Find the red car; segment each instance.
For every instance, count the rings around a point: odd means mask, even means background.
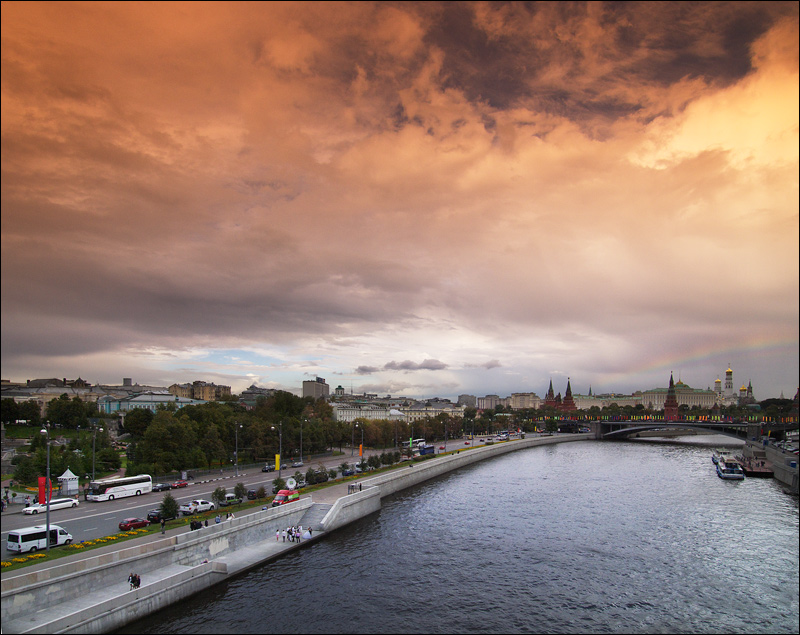
[[[127,518],[119,523],[119,529],[123,531],[127,531],[139,528],[148,527],[150,523],[147,519],[141,518]]]
[[[184,488],[188,486],[188,482],[184,480],[177,480],[171,484],[172,489]]]
[[[439,447],[440,450],[444,450],[446,449],[444,445],[440,446]]]

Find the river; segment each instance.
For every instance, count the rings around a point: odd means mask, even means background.
[[[800,629],[799,586],[798,498],[787,495],[773,479],[720,480],[709,456],[722,437],[686,437],[686,441],[575,442],[529,449],[487,460],[384,499],[382,511],[331,534],[321,541],[128,626],[119,633],[798,633]]]

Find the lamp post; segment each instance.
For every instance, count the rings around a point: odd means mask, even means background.
[[[50,446],[48,424],[45,422],[45,428],[40,429],[40,433],[46,437],[46,454],[47,458],[46,463],[46,481],[45,485],[46,511],[46,551],[49,555],[50,545]]]
[[[303,422],[308,420],[300,420],[300,463],[303,463]]]
[[[279,449],[278,472],[279,472],[278,476],[279,480],[281,478],[282,464],[283,463],[282,458],[282,420],[279,424]],[[275,426],[272,426],[272,430],[276,430]]]
[[[238,471],[238,430],[242,428],[242,425],[237,423],[235,426],[235,475],[238,479],[239,474]]]
[[[354,434],[355,428],[359,424],[355,423],[354,424],[351,433],[351,458],[354,454]]]
[[[92,480],[95,481],[95,455],[96,439],[96,435],[99,428],[95,427],[93,433],[93,461]],[[103,428],[101,426],[98,431],[103,432]]]

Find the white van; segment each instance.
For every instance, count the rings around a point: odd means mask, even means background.
[[[7,551],[23,553],[27,551],[35,552],[36,550],[46,549],[47,525],[36,526],[10,531],[7,538]],[[50,524],[50,547],[65,544],[70,544],[74,538],[65,529],[57,525]]]
[[[72,507],[78,507],[79,501],[74,498],[54,498],[50,500],[50,510]],[[26,514],[37,514],[40,512],[45,513],[47,509],[47,505],[43,503],[37,503],[24,508],[23,512]]]

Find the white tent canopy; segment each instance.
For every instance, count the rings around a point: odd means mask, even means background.
[[[78,477],[68,468],[58,479],[60,483],[60,487],[62,494],[69,495],[79,493],[79,488]]]

